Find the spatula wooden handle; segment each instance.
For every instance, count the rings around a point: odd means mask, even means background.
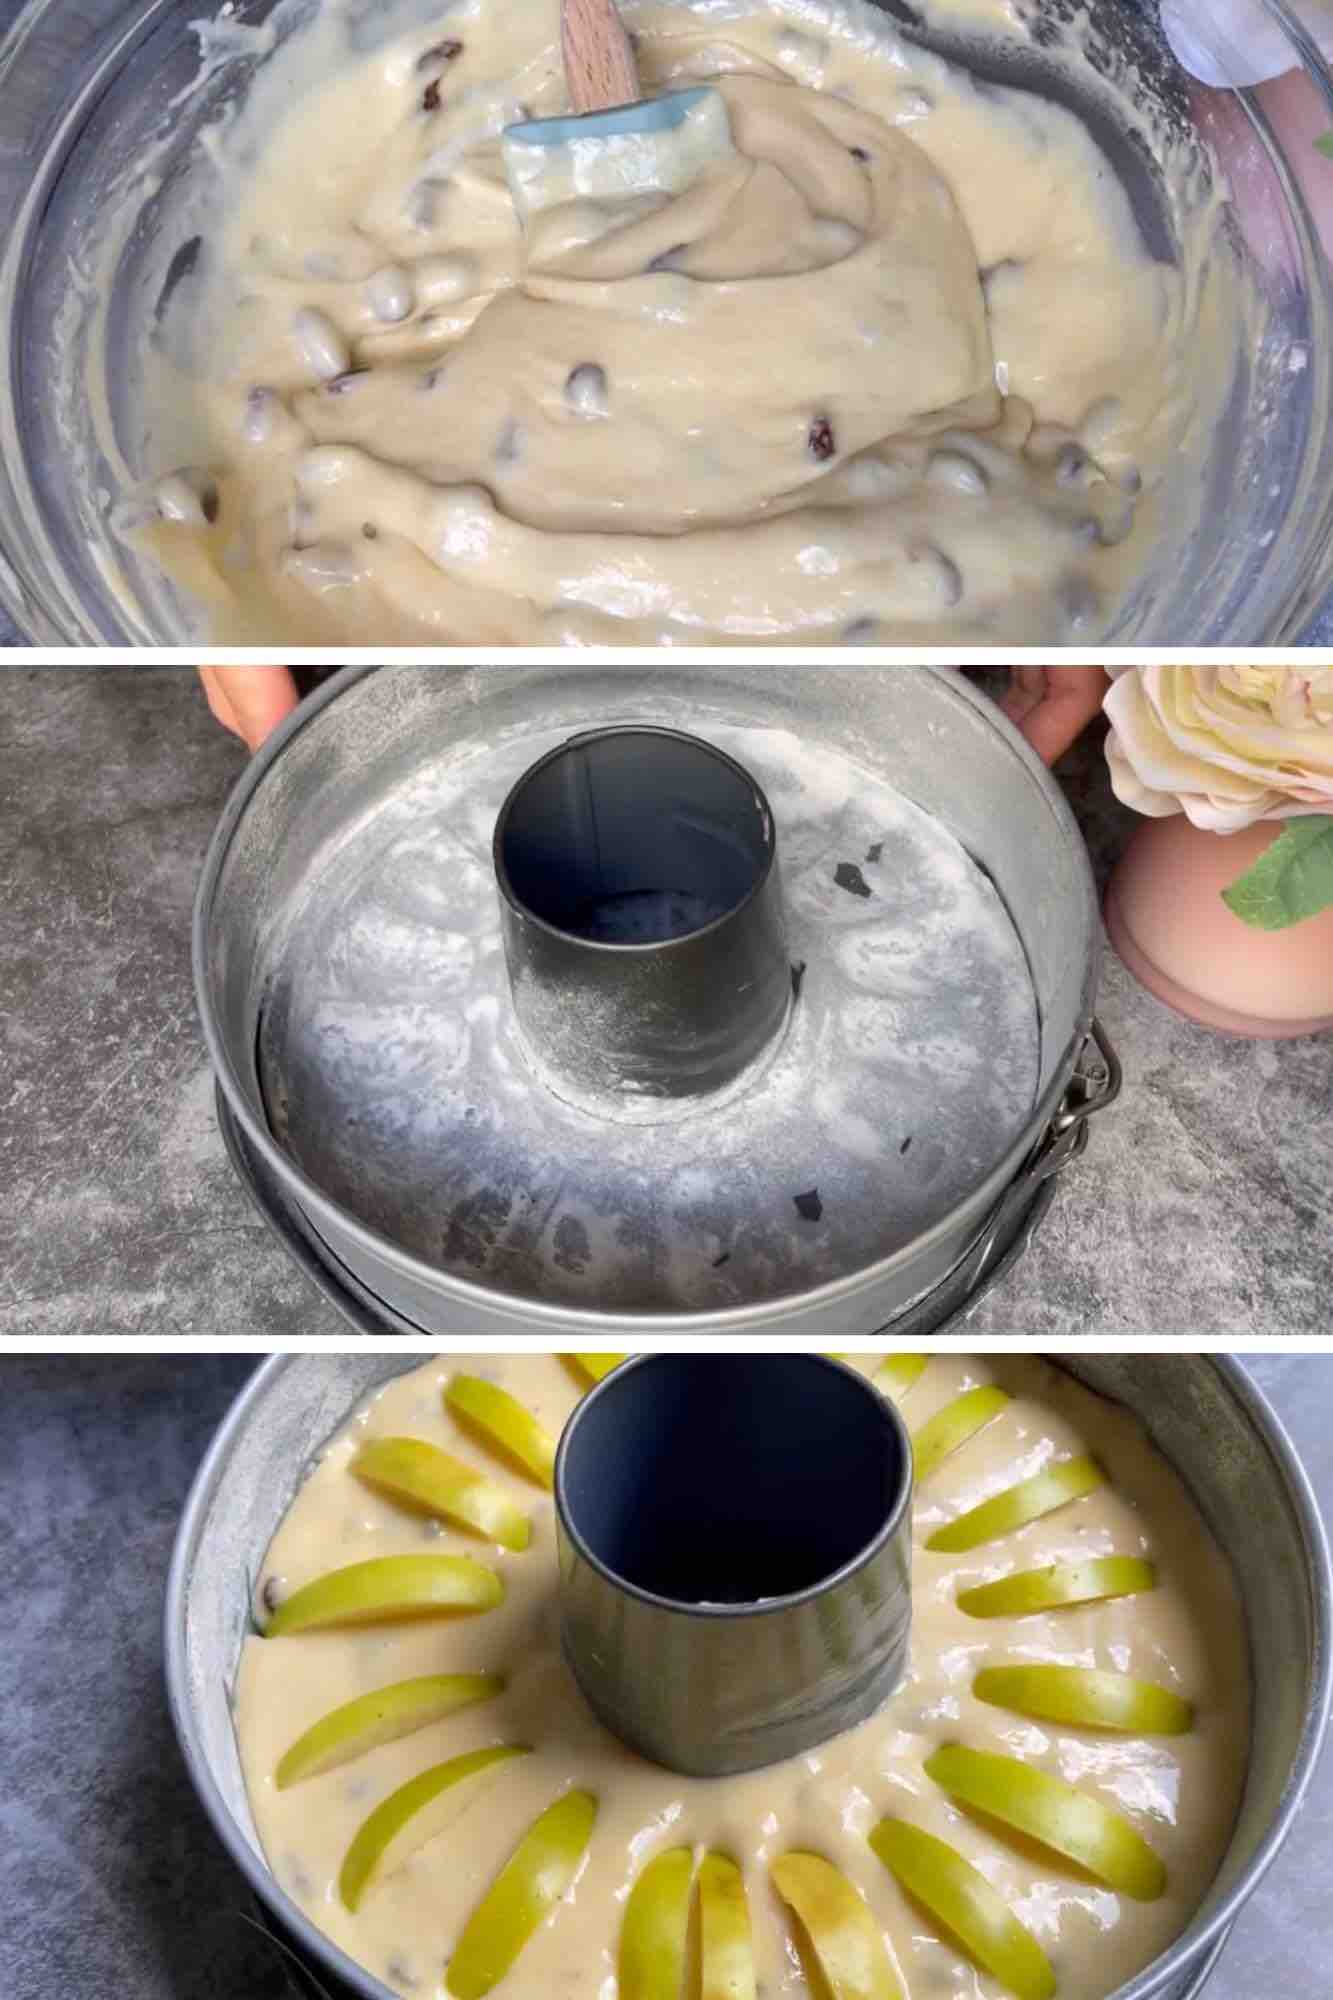
[[[562,52],[568,92],[573,110],[578,113],[602,110],[637,101],[641,96],[633,48],[613,0],[561,0]]]

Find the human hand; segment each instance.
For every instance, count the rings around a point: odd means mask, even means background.
[[[1014,722],[1044,762],[1052,765],[1070,747],[1100,708],[1109,684],[1109,677],[1102,667],[1011,667],[1010,686],[1001,704],[1006,715]]]
[[[300,698],[291,670],[282,666],[199,666],[198,671],[211,712],[224,727],[242,739],[252,752],[258,749],[277,726],[297,707]]]

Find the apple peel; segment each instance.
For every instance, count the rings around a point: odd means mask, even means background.
[[[445,1985],[453,2000],[483,2000],[511,1969],[530,1937],[567,1893],[580,1870],[597,1816],[598,1800],[587,1791],[575,1790],[563,1794],[534,1821],[470,1917],[447,1968]]]
[[[1157,1576],[1153,1564],[1138,1558],[1111,1556],[1021,1572],[959,1593],[956,1601],[960,1611],[977,1618],[1029,1616],[1045,1611],[1138,1594],[1156,1588]]]
[[[552,1487],[556,1442],[528,1410],[500,1386],[481,1377],[459,1374],[451,1377],[443,1396],[448,1409],[468,1430],[517,1466],[520,1470],[548,1490]]]
[[[504,1690],[504,1680],[494,1675],[445,1675],[420,1677],[393,1684],[342,1705],[323,1716],[297,1739],[278,1762],[274,1780],[277,1790],[285,1790],[298,1783],[334,1770],[392,1741],[399,1740],[465,1707],[494,1698]]]
[[[935,1752],[925,1763],[926,1774],[956,1801],[1054,1851],[1116,1891],[1142,1903],[1156,1901],[1165,1892],[1167,1877],[1164,1863],[1127,1820],[1099,1800],[1014,1757],[978,1751],[953,1743]]]
[[[909,1822],[892,1818],[884,1820],[869,1836],[872,1849],[908,1895],[942,1925],[976,1965],[996,1979],[1019,2000],[1053,2000],[1058,1985],[1051,1963],[1035,1938],[1012,1913],[999,1894],[957,1850]]]
[[[677,1848],[658,1855],[639,1875],[629,1897],[622,1926],[618,1966],[618,2000],[681,2000],[685,1976],[690,1898],[694,1875],[694,1854],[690,1848]]]
[[[782,1856],[771,1868],[773,1883],[798,1920],[813,1953],[830,2000],[901,2000],[901,1991],[879,1928],[865,1900],[839,1870],[819,1855],[795,1851]]]
[[[925,1544],[931,1552],[961,1553],[994,1541],[1060,1509],[1105,1485],[1105,1474],[1090,1456],[1065,1460],[993,1496],[933,1533]]]
[[[374,1880],[382,1873],[391,1847],[434,1800],[470,1777],[503,1762],[527,1754],[526,1746],[503,1745],[463,1754],[420,1773],[388,1796],[362,1824],[346,1852],[339,1876],[339,1894],[346,1908],[355,1914]],[[423,1845],[433,1834],[425,1830],[413,1845]],[[399,1858],[405,1858],[406,1850],[400,1849]]]
[[[354,1477],[399,1505],[446,1520],[521,1554],[528,1548],[531,1536],[530,1520],[503,1490],[471,1467],[425,1441],[407,1437],[385,1437],[367,1441],[348,1468]]]
[[[497,1573],[467,1557],[422,1555],[376,1558],[323,1574],[285,1599],[265,1624],[263,1637],[271,1639],[305,1631],[490,1610],[503,1601],[504,1587]]]

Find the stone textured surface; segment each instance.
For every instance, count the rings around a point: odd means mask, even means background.
[[[250,1924],[248,1893],[194,1799],[171,1734],[160,1671],[160,1607],[175,1522],[206,1440],[255,1362],[238,1356],[26,1356],[0,1355],[0,1464],[6,1468],[6,1505],[0,1512],[0,1599],[9,1609],[7,1642],[0,1652],[0,1858],[0,1993],[20,2000],[68,2000],[69,1995],[132,1995],[134,2000],[290,2000],[281,1960]],[[1256,1993],[1290,1996],[1323,1991],[1333,1955],[1333,1764],[1327,1759],[1287,1851],[1250,1903],[1209,1991],[1209,2000],[1252,2000]],[[1248,1362],[1286,1420],[1314,1478],[1326,1516],[1333,1514],[1333,1358],[1266,1354]]]
[[[344,1331],[341,1319],[296,1272],[249,1206],[222,1151],[191,987],[188,919],[201,856],[244,753],[211,722],[189,668],[0,668],[0,969],[0,1336],[130,1334],[259,1337],[274,1342]],[[1070,1172],[1031,1251],[973,1314],[976,1331],[1030,1333],[1048,1342],[1085,1335],[1172,1331],[1227,1339],[1329,1332],[1333,1269],[1333,1036],[1275,1045],[1232,1042],[1190,1027],[1146,996],[1109,956],[1101,1013],[1127,1069],[1125,1098],[1096,1124],[1087,1157]],[[1067,761],[1066,779],[1103,875],[1133,822],[1111,797],[1095,731]]]

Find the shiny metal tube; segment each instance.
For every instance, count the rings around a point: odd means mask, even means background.
[[[868,1717],[897,1689],[905,1673],[910,1629],[912,1447],[896,1407],[865,1378],[827,1356],[646,1355],[613,1372],[574,1412],[563,1436],[554,1474],[565,1655],[589,1705],[608,1728],[652,1761],[688,1775],[711,1777],[754,1769],[806,1751]]]
[[[785,945],[773,817],[761,788],[739,764],[709,743],[664,727],[620,726],[578,734],[535,764],[516,784],[501,807],[492,847],[515,1013],[535,1065],[559,1095],[615,1118],[721,1091],[758,1058],[783,1025],[791,998],[791,972]]]

